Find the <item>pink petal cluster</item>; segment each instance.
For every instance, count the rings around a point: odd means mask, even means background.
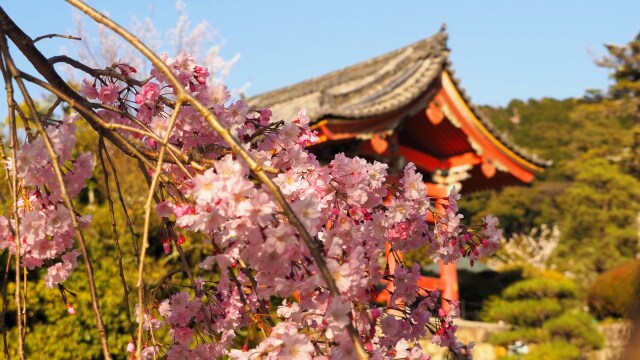
[[[153,107],[156,101],[160,95],[160,88],[158,84],[153,82],[149,82],[142,86],[139,93],[135,95],[135,100],[136,104],[141,105],[145,105]]]
[[[47,275],[44,276],[45,284],[48,288],[52,288],[56,285],[65,281],[70,275],[77,265],[77,258],[80,254],[77,250],[73,250],[61,256],[62,262],[57,263],[54,265],[47,268]]]
[[[62,193],[52,166],[42,135],[22,145],[17,152],[16,159],[10,159],[7,164],[7,170],[16,173],[22,184],[22,196],[18,202],[20,222],[18,228],[20,235],[20,254],[23,266],[31,270],[45,266],[48,272],[44,277],[45,286],[52,288],[68,279],[77,264],[77,259],[80,253],[73,249],[74,242],[73,238],[74,234],[71,217],[62,200]],[[92,176],[93,158],[90,153],[84,153],[74,159],[71,154],[76,141],[74,121],[78,116],[68,116],[56,124],[47,126],[46,131],[57,155],[59,164],[63,170],[63,177],[69,197],[76,197],[85,186],[85,181]],[[0,216],[0,249],[7,249],[13,254],[16,250],[15,237],[12,229],[16,228],[15,220]],[[87,226],[91,218],[79,216],[77,220],[81,226]]]
[[[103,104],[112,105],[118,100],[119,96],[119,90],[115,82],[107,85],[102,86],[98,94],[98,98]]]
[[[422,176],[412,163],[407,166],[399,183],[393,189],[386,183],[387,165],[338,154],[330,164],[322,165],[305,147],[317,141],[315,133],[309,129],[309,119],[302,110],[296,120],[285,119],[279,127],[271,128],[271,113],[266,110],[251,111],[241,100],[225,105],[230,98],[226,89],[219,86],[209,86],[199,78],[202,72],[192,65],[187,54],[174,59],[165,58],[182,83],[210,108],[262,165],[280,169],[273,178],[311,235],[317,239],[341,296],[337,299],[329,296],[324,282],[296,230],[282,213],[268,191],[256,183],[246,165],[230,154],[204,151],[203,156],[214,161],[214,165],[202,173],[194,172],[191,179],[178,180],[176,189],[186,201],[168,201],[157,206],[161,216],[175,218],[176,225],[184,229],[205,234],[218,250],[205,258],[200,268],[221,272],[219,283],[195,291],[193,299],[183,291],[162,304],[166,322],[172,325],[175,343],[168,353],[186,354],[185,340],[175,334],[190,333],[183,328],[214,330],[218,337],[233,338],[232,328],[249,325],[249,314],[261,314],[261,307],[273,296],[288,298],[294,288],[300,298],[294,307],[288,302],[277,310],[281,320],[266,339],[253,349],[227,351],[232,358],[309,358],[320,355],[310,344],[309,334],[316,340],[328,339],[340,345],[320,350],[326,355],[341,358],[353,357],[354,351],[345,328],[352,321],[358,325],[363,343],[369,344],[372,358],[402,357],[423,358],[420,346],[408,344],[425,335],[428,324],[436,324],[435,342],[458,349],[464,348],[455,338],[453,321],[456,311],[443,312],[441,295],[437,292],[421,293],[417,286],[419,267],[408,269],[400,265],[389,277],[396,287],[392,303],[404,316],[383,315],[374,321],[365,309],[385,273],[378,260],[384,255],[385,243],[390,242],[394,250],[409,250],[428,245],[434,260],[454,261],[462,255],[471,255],[475,249],[489,249],[481,240],[491,241],[493,225],[488,225],[485,232],[472,232],[461,226],[456,203],[458,195],[453,191],[436,228],[426,222],[426,214],[433,211]],[[223,140],[209,128],[201,116],[187,108],[182,110],[170,137],[173,144],[187,151],[210,145],[226,146]],[[155,113],[138,116],[161,134],[165,133],[166,115],[162,119],[162,104]],[[224,311],[205,305],[208,291]],[[237,282],[251,290],[241,297],[237,290]],[[254,281],[235,269],[238,264],[251,273]],[[179,170],[168,164],[164,169],[178,177]],[[157,81],[165,86],[167,81],[154,70]],[[379,325],[383,329],[382,338],[375,330]],[[256,141],[254,136],[261,132],[265,134]],[[233,282],[229,277],[229,272],[235,273]],[[455,310],[455,304],[450,303],[448,307]]]
[[[170,144],[206,167],[202,169],[165,163],[161,171],[170,182],[163,183],[162,200],[156,208],[163,221],[163,246],[171,253],[172,243],[180,247],[191,233],[204,240],[198,280],[169,293],[165,298],[149,299],[157,308],[136,309],[147,344],[155,331],[167,331],[170,342],[164,347],[144,345],[142,358],[152,358],[159,354],[171,359],[228,357],[234,359],[351,359],[357,355],[347,329],[352,325],[371,359],[427,359],[416,340],[432,330],[434,342],[463,354],[469,350],[455,338],[457,303],[442,298],[440,292],[418,289],[419,268],[398,264],[393,275],[385,264],[385,246],[390,245],[390,254],[425,247],[434,261],[454,262],[463,255],[474,259],[494,252],[500,233],[495,218],[489,216],[478,230],[462,227],[455,188],[443,201],[444,213],[436,212],[433,199],[426,196],[426,185],[414,164],[408,164],[398,182],[390,183],[387,164],[339,154],[328,164],[322,163],[306,148],[319,140],[304,110],[294,119],[273,119],[269,109],[251,109],[241,100],[233,101],[226,86],[207,84],[208,70],[197,65],[191,55],[183,53],[174,58],[162,57],[183,87],[208,108],[263,168],[276,169],[269,173],[317,246],[340,293],[332,296],[318,266],[300,234],[266,188],[193,106],[182,107],[172,128],[168,127],[176,92],[157,68],[151,71],[152,77],[141,87],[110,78],[83,82],[82,93],[88,98],[112,105],[116,103],[137,120],[108,110],[99,110],[103,120],[155,133],[155,137],[144,137],[134,131],[121,131],[121,135],[149,151],[158,150],[156,139],[168,135]],[[7,166],[18,173],[29,190],[21,209],[21,250],[25,266],[33,268],[61,259],[48,269],[47,286],[66,280],[76,261],[69,218],[60,202],[60,196],[44,146],[39,138],[25,144]],[[74,159],[70,156],[75,140],[73,122],[69,119],[48,130],[63,163],[71,164],[63,175],[73,196],[77,195],[92,170],[92,159],[86,154]],[[391,304],[382,309],[370,303],[384,280],[394,285]],[[0,247],[14,249],[8,219],[0,218]],[[249,328],[261,330],[264,337],[251,346],[236,337]],[[275,298],[287,299],[270,313],[270,301]],[[427,222],[427,213],[436,218],[435,224]]]

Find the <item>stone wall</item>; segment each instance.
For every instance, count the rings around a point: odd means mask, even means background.
[[[511,326],[504,324],[481,322],[462,320],[456,322],[458,329],[457,335],[462,342],[467,343],[473,341],[475,345],[472,351],[473,360],[496,360],[500,350],[496,348],[487,342],[490,335],[499,331],[508,330]],[[443,360],[447,359],[447,350],[432,344],[427,340],[421,341],[421,343],[426,352],[432,356],[432,360]]]
[[[629,339],[631,326],[626,322],[620,322],[622,323],[605,324],[597,325],[598,330],[603,335],[605,342],[605,346],[602,350],[595,352],[592,357],[593,360],[619,360],[622,355],[628,339]]]
[[[506,349],[499,347],[495,347],[487,342],[490,335],[499,331],[507,330],[511,327],[505,324],[478,322],[472,321],[460,320],[455,323],[458,327],[458,337],[462,342],[467,343],[472,341],[476,344],[472,353],[474,360],[497,360],[500,355],[506,355]],[[601,350],[594,352],[588,356],[592,360],[619,360],[623,351],[630,333],[630,325],[625,322],[618,323],[597,325],[597,328],[603,336],[605,341],[605,347]],[[447,359],[447,350],[432,344],[426,339],[420,341],[426,352],[432,356],[432,360],[443,360]]]

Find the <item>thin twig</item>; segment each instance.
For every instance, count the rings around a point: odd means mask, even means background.
[[[16,103],[14,99],[12,99],[14,106],[13,104],[13,109],[17,112],[19,116],[23,121],[23,123],[24,129],[27,135],[28,140],[31,141],[35,139],[35,135],[33,134],[29,125],[29,117],[25,114],[23,112],[20,106]]]
[[[106,151],[104,141],[102,136],[100,135],[98,145],[98,155],[103,173],[105,185],[105,196],[108,203],[112,226],[112,230],[116,247],[116,250],[118,258],[118,264],[119,274],[123,289],[124,304],[126,311],[127,320],[130,333],[133,339],[134,334],[133,325],[131,318],[129,299],[129,290],[124,273],[122,260],[123,258],[120,246],[118,233],[115,216],[113,201],[111,196],[108,171],[104,159],[103,150]]]
[[[96,69],[92,68],[81,62],[68,56],[64,55],[60,55],[54,56],[47,60],[52,64],[65,63],[86,73],[96,78],[100,76],[108,77],[117,79],[132,85],[140,86],[144,85],[144,82],[131,78],[118,72],[111,69]]]
[[[2,289],[2,301],[3,299],[2,312],[0,321],[0,325],[2,329],[3,343],[4,353],[7,359],[10,359],[10,356],[7,339],[7,331],[5,321],[6,316],[7,300],[6,287],[8,282],[9,272],[11,265],[11,254],[8,252],[6,252],[8,255],[6,260],[6,264],[3,278]]]
[[[256,294],[256,298],[257,297],[258,285],[256,280],[251,271],[252,270],[245,266],[240,265],[243,267],[243,271],[250,281],[252,285],[253,289]],[[266,318],[272,328],[276,325],[269,315],[269,312],[267,308],[264,303],[265,302],[260,301],[260,309],[266,316]]]
[[[111,171],[114,177],[114,180],[120,203],[124,213],[127,224],[127,226],[129,229],[133,245],[135,258],[138,262],[139,251],[139,247],[137,242],[135,233],[132,222],[127,209],[122,192],[120,187],[120,183],[118,177],[117,171],[105,144],[103,150],[110,165]]]
[[[196,288],[196,283],[194,278],[190,271],[188,263],[186,257],[182,248],[178,243],[178,238],[174,230],[167,220],[162,222],[167,228],[169,235],[174,243],[176,244],[176,248],[182,263],[184,272],[185,272],[193,287]],[[139,163],[139,167],[146,181],[149,188],[151,188],[152,184],[152,179],[143,165]],[[161,200],[155,192],[153,194],[153,198],[156,204],[160,204]]]
[[[46,122],[49,120],[56,108],[60,105],[62,101],[60,98],[56,98],[55,102],[52,105],[47,112],[42,118],[43,121]]]
[[[7,257],[5,261],[5,268],[1,290],[2,294],[2,311],[0,317],[0,328],[2,332],[4,356],[10,360],[10,356],[7,338],[6,319],[7,299],[7,295],[6,291],[9,277],[9,272],[11,268],[11,253],[7,250]],[[0,155],[4,163],[7,163],[7,157],[5,153],[4,141],[0,135]],[[6,184],[11,184],[11,181],[9,177],[8,171],[4,171]],[[6,204],[6,199],[0,191],[0,197],[2,198],[2,202]],[[13,235],[14,230],[10,223],[8,223],[11,232]]]
[[[20,221],[18,209],[18,191],[17,166],[16,162],[17,158],[17,152],[19,145],[17,133],[14,102],[13,99],[13,88],[12,81],[7,68],[3,57],[0,57],[0,69],[2,72],[5,83],[9,114],[10,138],[10,146],[12,154],[13,162],[11,174],[11,189],[13,205],[13,213],[15,228],[14,232],[15,256],[15,280],[16,284],[14,298],[16,305],[16,310],[18,330],[18,355],[20,360],[24,360],[24,333],[21,312],[22,305],[21,301],[20,270]],[[6,40],[4,36],[0,36],[0,45],[6,49]]]
[[[24,335],[26,338],[27,324],[27,305],[26,300],[28,296],[28,292],[27,271],[26,265],[22,267],[23,274],[23,278],[22,282],[23,286],[22,295],[22,322],[24,326],[25,335]],[[25,343],[26,345],[26,340]]]
[[[227,269],[228,274],[230,279],[235,285],[238,291],[239,297],[242,303],[248,311],[248,304],[243,291],[242,284],[240,283],[231,266],[228,266]]]
[[[54,34],[46,34],[48,35],[43,35],[35,38],[33,41],[34,43],[44,39],[57,37],[60,38],[75,40],[82,40],[81,38],[70,35]]]
[[[145,211],[145,215],[142,245],[139,256],[138,281],[137,280],[139,313],[139,323],[136,346],[136,358],[140,358],[143,344],[143,332],[144,286],[144,262],[147,248],[149,247],[149,235],[151,208],[151,204],[154,198],[156,187],[162,171],[162,167],[164,156],[167,146],[162,145],[151,183],[149,187],[149,193],[144,207]],[[166,143],[171,135],[179,114],[182,104],[179,100],[171,116],[163,142]]]

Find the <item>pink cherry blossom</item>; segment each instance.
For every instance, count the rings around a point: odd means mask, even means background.
[[[80,93],[85,97],[89,99],[97,99],[99,95],[95,85],[86,79],[82,81]]]
[[[60,258],[64,261],[55,264],[47,269],[48,274],[44,276],[45,284],[48,288],[52,288],[56,285],[66,280],[70,275],[77,265],[77,257],[81,254],[76,250],[74,250],[65,254]]]
[[[148,82],[141,87],[140,93],[135,95],[135,102],[139,105],[143,104],[148,106],[153,107],[160,94],[160,87],[157,83],[153,82]]]
[[[104,104],[114,104],[118,100],[119,96],[119,91],[118,87],[115,82],[101,87],[98,96],[100,101]]]
[[[423,248],[432,260],[450,263],[464,256],[472,260],[495,252],[501,233],[495,217],[487,216],[481,226],[466,228],[458,211],[459,194],[453,188],[449,196],[439,200],[445,211],[435,211],[422,176],[413,163],[407,165],[397,180],[390,183],[387,164],[338,153],[329,163],[321,163],[307,147],[318,140],[304,108],[295,119],[275,119],[269,109],[252,109],[242,100],[231,101],[231,94],[224,85],[206,83],[211,74],[186,52],[172,58],[163,54],[162,59],[181,84],[174,89],[157,68],[141,87],[107,76],[83,81],[80,92],[89,100],[117,106],[135,119],[111,110],[97,110],[102,121],[132,127],[164,138],[169,130],[169,117],[177,115],[167,142],[189,160],[178,166],[169,160],[162,164],[155,211],[162,219],[154,239],[167,253],[199,249],[185,258],[198,264],[197,273],[186,277],[175,273],[159,292],[145,293],[146,308],[135,307],[136,320],[143,331],[142,358],[164,357],[171,359],[228,357],[232,359],[349,359],[358,357],[347,328],[352,326],[371,359],[427,359],[416,340],[432,330],[432,342],[463,353],[469,350],[455,338],[458,303],[444,298],[440,292],[418,289],[419,264],[410,268],[398,260],[393,273],[387,261],[399,252]],[[21,264],[29,269],[46,267],[45,284],[49,289],[68,279],[78,262],[71,217],[65,206],[42,135],[22,143],[15,158],[8,158],[4,166],[19,177],[24,191],[18,202]],[[45,127],[63,169],[63,178],[70,196],[77,197],[93,173],[93,155],[75,153],[77,116],[73,115]],[[191,104],[178,110],[170,105],[180,90],[188,91],[213,112],[230,133],[274,182],[312,240],[310,249],[302,238],[302,234],[270,191]],[[117,134],[144,152],[155,153],[161,148],[151,135],[119,130]],[[0,248],[15,252],[12,213],[0,217]],[[388,306],[376,307],[369,302],[379,286],[389,282],[393,285],[391,300]],[[246,345],[238,337],[250,328],[259,330],[264,337]],[[322,273],[324,263],[340,295],[332,295]],[[131,75],[136,69],[117,63],[114,71]],[[268,308],[275,296],[285,300],[275,310]],[[81,227],[87,226],[91,218],[76,214]],[[153,345],[152,339],[165,339],[162,347]],[[136,344],[130,343],[126,351],[134,353]],[[174,266],[172,255],[162,260]],[[433,223],[427,222],[427,213],[437,220]],[[158,101],[161,94],[169,101]]]

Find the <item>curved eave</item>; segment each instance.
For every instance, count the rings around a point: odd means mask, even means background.
[[[517,153],[501,141],[486,127],[484,123],[469,106],[458,89],[447,70],[442,72],[441,81],[443,90],[441,93],[443,99],[451,110],[449,115],[456,118],[451,121],[456,121],[471,140],[481,148],[482,156],[496,165],[496,167],[507,167],[505,169],[521,180],[528,183],[532,181],[534,176],[533,173],[544,171],[543,163],[535,163]]]
[[[496,128],[494,124],[483,116],[481,112],[474,104],[466,93],[464,88],[460,84],[459,80],[454,76],[455,72],[451,64],[450,60],[447,60],[444,67],[444,71],[449,75],[449,80],[452,82],[460,96],[467,105],[467,106],[471,112],[479,121],[492,135],[498,141],[506,145],[514,153],[535,165],[542,168],[547,168],[554,163],[550,160],[541,158],[535,154],[530,153],[516,144],[510,141],[505,133]]]

